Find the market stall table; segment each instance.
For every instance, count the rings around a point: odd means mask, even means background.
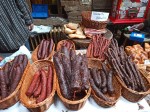
[[[60,100],[57,96],[55,96],[55,100],[54,102],[46,112],[101,112],[99,111],[104,112],[149,112],[150,110],[150,108],[145,99],[144,99],[137,103],[132,103],[126,100],[125,100],[122,96],[119,100],[116,104],[116,105],[110,108],[105,108],[101,107],[95,103],[95,101],[90,97],[85,104],[84,107],[77,111],[72,111],[67,109]],[[16,104],[9,108],[4,110],[0,110],[0,112],[30,112],[29,110],[20,103],[19,102],[17,103]],[[140,104],[142,108],[139,109],[139,106]]]
[[[150,111],[150,107],[145,99],[143,99],[140,101],[136,103],[133,103],[128,101],[122,97],[121,96],[115,106],[108,108],[104,108],[96,104],[96,103],[93,99],[92,97],[88,98],[88,99],[85,104],[80,110],[76,111],[72,111],[67,109],[58,97],[59,96],[55,95],[54,100],[54,102],[46,112],[100,112],[98,111],[105,112],[148,112]],[[10,108],[4,110],[0,110],[0,112],[29,112],[29,110],[19,102],[16,103],[16,104],[11,107],[8,107]],[[85,54],[86,52],[86,50],[76,50],[78,54],[79,53]],[[2,56],[7,56],[7,54],[5,54]],[[8,57],[10,55],[9,53]],[[11,58],[12,54],[10,57]]]

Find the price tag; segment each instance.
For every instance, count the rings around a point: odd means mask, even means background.
[[[107,21],[108,19],[109,13],[104,12],[100,12],[92,11],[91,20],[98,21]]]
[[[145,60],[144,63],[145,65],[150,64],[150,60]]]

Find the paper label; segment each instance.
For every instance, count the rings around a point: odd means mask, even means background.
[[[100,12],[92,11],[91,20],[98,21],[107,21],[108,19],[109,13],[104,12]]]
[[[145,60],[144,62],[145,66],[146,64],[150,64],[150,60]]]

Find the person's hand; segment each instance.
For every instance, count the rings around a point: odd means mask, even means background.
[[[136,29],[140,30],[144,28],[144,23],[141,23],[133,25],[130,29],[130,31],[134,31],[132,30]]]
[[[33,29],[34,25],[35,24],[30,24],[28,27],[29,30],[31,31]]]

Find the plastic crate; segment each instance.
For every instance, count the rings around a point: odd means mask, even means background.
[[[48,5],[46,4],[32,4],[32,17],[35,18],[47,18],[48,16]]]

